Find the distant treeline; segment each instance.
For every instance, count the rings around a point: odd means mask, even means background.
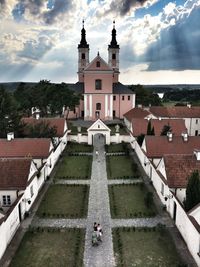
[[[163,100],[164,102],[173,101],[181,102],[200,103],[200,90],[189,90],[186,89],[182,90],[177,90],[165,92]]]

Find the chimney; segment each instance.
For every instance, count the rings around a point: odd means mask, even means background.
[[[168,141],[171,142],[172,142],[173,137],[172,132],[167,132]]]
[[[40,116],[40,114],[38,113],[36,113],[36,120],[39,120]]]
[[[182,133],[183,141],[186,142],[188,141],[188,134],[184,132]]]
[[[197,160],[200,161],[200,150],[196,149],[194,149],[194,153],[196,157]]]
[[[189,108],[191,108],[191,104],[188,103],[187,106]]]
[[[7,133],[7,140],[10,141],[13,139],[14,139],[14,132],[9,132],[11,133]]]
[[[158,118],[160,122],[162,119],[161,117]]]
[[[138,108],[142,108],[142,104],[138,104],[138,106],[137,104]]]

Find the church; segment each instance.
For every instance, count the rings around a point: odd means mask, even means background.
[[[70,111],[68,117],[69,119],[78,118],[82,118],[85,120],[90,120],[95,121],[96,119],[100,119],[104,121],[108,120],[112,120],[116,118],[122,119],[124,114],[131,109],[135,107],[135,94],[126,86],[119,82],[119,54],[120,48],[118,42],[117,44],[116,35],[115,22],[113,22],[112,36],[110,44],[108,46],[108,58],[107,62],[102,58],[98,52],[96,57],[91,62],[89,59],[89,45],[86,39],[86,31],[84,27],[84,20],[81,32],[81,39],[78,45],[78,82],[74,84],[69,84],[69,88],[82,95],[82,99],[80,101],[80,105],[73,110],[75,111]]]

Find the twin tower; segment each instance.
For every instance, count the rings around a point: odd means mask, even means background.
[[[84,82],[84,70],[88,65],[90,63],[89,58],[89,45],[86,40],[86,31],[84,27],[84,20],[83,22],[83,27],[81,31],[81,40],[79,45],[78,46],[78,74],[79,82]],[[119,49],[120,49],[116,39],[115,21],[113,21],[112,38],[110,43],[108,46],[108,64],[113,70],[113,82],[116,83],[118,82],[119,70]]]

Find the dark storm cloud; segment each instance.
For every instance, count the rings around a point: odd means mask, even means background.
[[[66,0],[66,1],[55,0],[54,5],[51,9],[43,14],[43,16],[45,23],[50,24],[51,24],[55,21],[57,16],[61,14],[65,13],[71,10],[73,1]]]
[[[114,0],[113,0],[110,5],[110,11],[113,11],[118,13],[122,16],[126,15],[132,8],[137,7],[141,7],[147,2],[149,1],[147,0],[116,0],[118,1]]]
[[[143,57],[143,61],[149,62],[150,64],[148,69],[149,71],[162,70],[177,70],[192,69],[190,70],[200,69],[200,32],[199,27],[200,7],[196,7],[190,14],[187,18],[182,19],[176,23],[176,25],[162,31],[159,40],[155,43],[150,46],[147,51]]]
[[[67,0],[62,0],[64,1],[59,0],[55,0],[53,4],[48,10],[44,12],[43,9],[44,6],[47,7],[48,1],[40,0],[36,0],[32,1],[28,0],[18,0],[17,5],[16,3],[15,9],[19,9],[19,8],[25,12],[28,10],[33,17],[39,18],[43,20],[46,24],[52,24],[56,21],[57,17],[61,14],[67,13],[71,8],[73,5],[73,1]]]

